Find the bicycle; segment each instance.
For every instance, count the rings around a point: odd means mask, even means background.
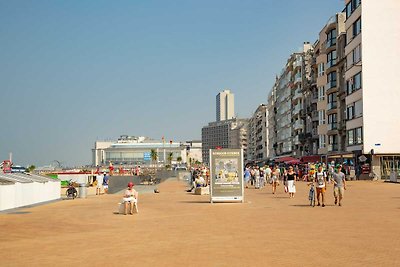
[[[309,184],[310,186],[309,196],[310,206],[315,207],[316,196],[315,191],[315,187],[313,183]]]

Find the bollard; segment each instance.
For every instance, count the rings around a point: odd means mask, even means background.
[[[81,198],[86,198],[87,194],[87,192],[86,183],[81,183],[79,184],[79,188],[78,197]]]

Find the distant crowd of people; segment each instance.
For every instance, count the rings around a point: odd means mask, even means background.
[[[257,165],[251,166],[247,166],[244,171],[244,184],[246,188],[252,186],[256,189],[263,189],[266,185],[271,184],[272,194],[275,194],[278,186],[283,183],[285,193],[288,193],[289,198],[294,198],[296,191],[296,182],[302,180],[309,183],[307,184],[316,188],[316,199],[318,203],[317,206],[325,207],[325,194],[328,183],[333,183],[334,204],[342,205],[342,201],[346,187],[346,180],[342,165],[336,165],[333,163],[327,166],[327,165],[323,163],[311,164],[312,167],[307,170],[307,173],[301,173],[299,166],[287,165],[289,166],[279,165],[274,165],[261,167]]]

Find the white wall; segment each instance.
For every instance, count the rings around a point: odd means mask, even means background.
[[[400,143],[397,138],[400,132],[400,117],[399,113],[400,95],[400,0],[363,0],[362,3],[362,73],[364,132],[364,153],[368,153],[372,149],[377,153],[400,153]],[[381,144],[381,146],[375,146],[375,144]]]
[[[30,205],[53,200],[60,199],[61,189],[60,181],[55,181],[53,182],[39,183],[35,182],[29,183],[17,183],[9,185],[0,185],[0,211]]]

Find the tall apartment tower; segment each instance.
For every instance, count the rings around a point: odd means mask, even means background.
[[[234,94],[229,90],[223,90],[223,91],[219,93],[216,97],[216,122],[220,121],[229,120],[234,118]]]

